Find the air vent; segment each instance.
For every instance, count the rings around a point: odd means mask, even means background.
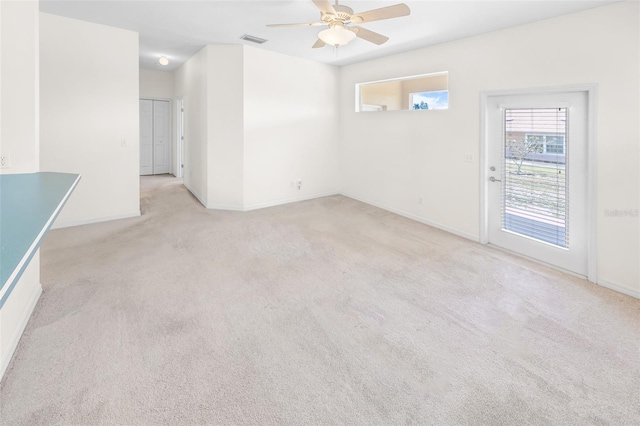
[[[241,39],[251,42],[259,44],[262,44],[268,41],[268,40],[253,36],[246,34],[242,36]]]

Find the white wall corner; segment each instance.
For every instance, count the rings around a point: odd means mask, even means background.
[[[196,199],[197,200],[206,208],[208,208],[206,201],[197,193],[199,192],[194,191],[191,186],[183,181],[183,184]]]

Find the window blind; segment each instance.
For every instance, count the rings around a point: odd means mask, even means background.
[[[569,247],[568,218],[568,177],[567,168],[569,151],[568,147],[567,120],[568,116],[566,108],[522,108],[520,109],[504,109],[503,131],[504,141],[502,172],[502,229],[564,248]]]

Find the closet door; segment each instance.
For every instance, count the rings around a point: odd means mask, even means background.
[[[150,175],[154,173],[153,168],[153,101],[149,100],[140,100],[140,175]]]
[[[170,126],[170,103],[167,101],[157,101],[153,100],[153,174],[164,174],[171,173],[171,149]]]

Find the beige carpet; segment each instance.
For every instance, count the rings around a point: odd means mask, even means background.
[[[640,301],[338,195],[246,213],[205,210],[174,178],[143,179],[143,217],[52,231],[41,250],[43,294],[0,388],[2,425],[74,424],[367,425],[431,424],[436,425],[484,424],[497,425],[548,424],[632,425],[640,420]]]

